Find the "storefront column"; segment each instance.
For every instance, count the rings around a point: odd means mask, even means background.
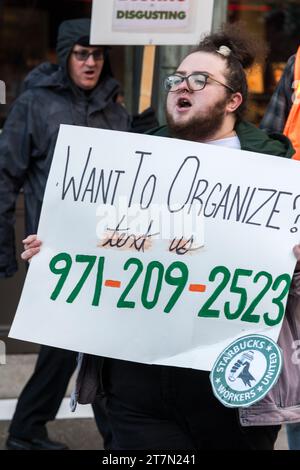
[[[223,23],[226,23],[228,16],[228,0],[214,0],[214,9],[213,16],[212,31],[215,31],[221,27]]]
[[[156,87],[158,87],[157,91],[155,94],[155,101],[154,105],[157,110],[158,118],[162,125],[165,121],[164,113],[165,93],[163,87],[163,80],[165,76],[174,71],[182,60],[191,50],[194,46],[162,46],[158,48],[158,76],[154,82]],[[214,7],[212,27],[212,31],[217,30],[227,20],[228,2],[227,0],[214,0]],[[199,35],[199,41],[201,36]]]

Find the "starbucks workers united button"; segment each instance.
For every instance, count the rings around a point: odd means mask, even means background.
[[[282,354],[280,349],[276,343],[271,339],[262,335],[255,334],[242,337],[231,343],[219,356],[216,361],[210,374],[210,378],[214,394],[218,400],[227,407],[246,407],[262,399],[277,382],[282,366]]]

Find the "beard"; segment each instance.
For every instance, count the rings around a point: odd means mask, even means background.
[[[183,123],[176,123],[173,118],[171,113],[166,108],[166,119],[172,137],[174,137],[185,140],[198,141],[205,141],[210,140],[221,127],[224,121],[225,115],[225,109],[227,102],[227,97],[218,102],[215,106],[210,108],[205,114],[202,113],[191,117]]]

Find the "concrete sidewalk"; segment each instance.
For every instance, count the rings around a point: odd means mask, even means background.
[[[75,413],[70,413],[68,409],[68,400],[65,399],[63,405],[60,409],[56,420],[48,425],[49,436],[54,440],[65,442],[72,450],[99,450],[103,449],[103,444],[101,436],[99,434],[94,421],[91,408],[87,406],[83,406],[78,408]],[[7,355],[7,365],[0,365],[0,450],[5,449],[5,441],[9,424],[9,419],[12,415],[16,400],[27,380],[33,371],[36,359],[36,355]],[[277,440],[275,449],[279,450],[287,450],[287,444],[285,428],[283,426]],[[74,385],[74,377],[73,377],[68,388],[67,395],[69,395]]]

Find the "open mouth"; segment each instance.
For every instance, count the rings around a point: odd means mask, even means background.
[[[181,109],[186,108],[190,108],[192,105],[190,101],[186,98],[179,98],[177,102],[178,109],[179,108]]]

